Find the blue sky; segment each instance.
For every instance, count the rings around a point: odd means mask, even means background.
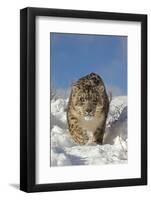
[[[50,33],[50,55],[51,79],[53,87],[64,90],[68,89],[74,81],[78,80],[79,78],[88,74],[94,72],[100,75],[104,81],[106,86],[108,90],[113,90],[113,93],[117,93],[114,95],[127,95],[127,36],[95,35],[78,34],[58,33]]]

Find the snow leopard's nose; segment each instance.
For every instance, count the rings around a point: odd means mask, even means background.
[[[88,115],[92,115],[93,114],[92,111],[91,107],[90,107],[86,109],[85,114]]]

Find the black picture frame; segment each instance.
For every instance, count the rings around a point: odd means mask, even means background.
[[[50,191],[65,190],[84,189],[97,188],[114,187],[143,185],[147,185],[147,15],[139,14],[114,13],[108,12],[100,12],[77,10],[52,9],[44,8],[35,8],[29,7],[20,10],[20,190],[27,192],[37,192]],[[36,112],[35,104],[36,100],[35,89],[36,76],[35,74],[36,70],[35,59],[35,20],[37,16],[49,16],[71,18],[98,19],[109,20],[115,20],[135,22],[141,22],[141,178],[110,180],[90,181],[80,182],[60,183],[40,184],[36,184],[35,179],[36,173],[35,153],[36,155],[35,144],[36,146],[35,139],[36,135],[35,122],[35,110]]]

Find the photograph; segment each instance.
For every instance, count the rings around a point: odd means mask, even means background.
[[[110,35],[86,34],[55,32],[50,32],[50,167],[72,166],[83,165],[103,165],[126,164],[128,163],[128,118],[128,111],[127,102],[128,96],[127,87],[127,51],[128,37],[125,35]]]
[[[20,17],[20,96],[20,190],[27,192],[38,192],[68,190],[99,188],[119,187],[143,185],[147,185],[147,64],[147,15],[143,14],[92,11],[84,10],[76,10],[28,7],[21,10]]]

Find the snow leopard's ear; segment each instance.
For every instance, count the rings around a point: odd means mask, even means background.
[[[72,81],[70,86],[71,90],[72,91],[73,91],[75,83],[75,81]]]
[[[77,84],[75,83],[77,82],[73,82],[71,88],[72,94],[74,97],[77,92],[78,90],[79,89]]]

